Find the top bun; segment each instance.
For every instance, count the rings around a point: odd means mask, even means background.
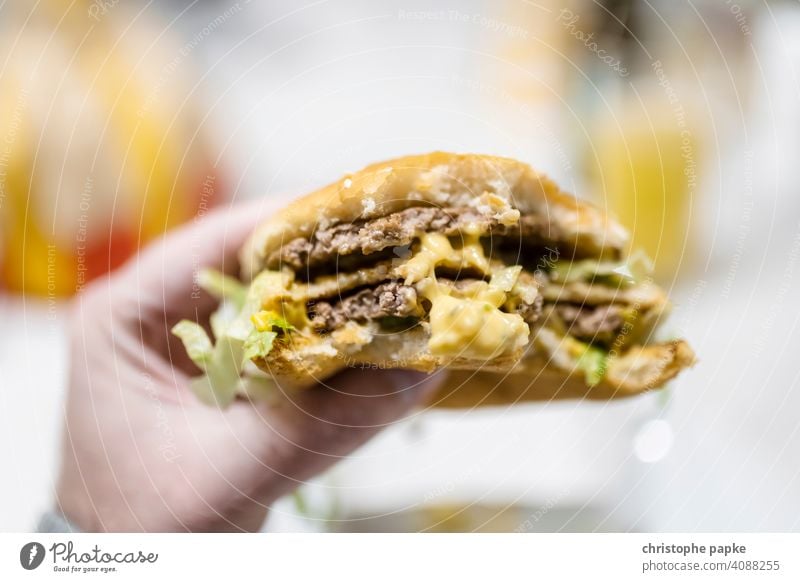
[[[524,214],[534,214],[544,218],[573,243],[574,249],[587,256],[621,255],[627,242],[626,230],[597,209],[562,192],[554,182],[525,164],[512,159],[485,155],[434,152],[429,154],[404,157],[374,164],[295,201],[271,217],[254,232],[242,250],[241,261],[244,277],[250,279],[265,268],[266,257],[293,239],[310,237],[315,231],[339,224],[374,219],[412,206],[431,205],[445,208],[466,206],[485,193],[493,194]]]

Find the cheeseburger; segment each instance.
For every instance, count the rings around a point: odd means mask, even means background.
[[[239,395],[261,399],[276,389],[301,389],[349,367],[400,368],[448,374],[448,381],[431,404],[442,406],[470,406],[565,398],[609,399],[659,388],[695,361],[693,352],[684,340],[656,341],[653,334],[670,307],[664,293],[650,278],[646,258],[626,255],[628,236],[623,228],[597,209],[560,191],[552,181],[523,163],[505,158],[437,152],[378,163],[287,205],[254,232],[240,254],[244,283],[218,274],[202,273],[200,284],[223,300],[211,321],[213,341],[197,323],[182,321],[174,330],[204,374],[192,382],[196,393],[203,399],[223,406]]]

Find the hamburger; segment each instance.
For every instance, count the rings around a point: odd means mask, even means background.
[[[627,231],[596,208],[562,192],[556,184],[524,163],[505,158],[437,152],[374,164],[292,203],[255,230],[241,252],[242,282],[214,273],[201,273],[200,283],[223,302],[210,321],[214,341],[197,322],[182,321],[174,330],[204,374],[193,381],[194,390],[203,400],[223,406],[239,395],[262,399],[277,389],[302,389],[349,367],[400,368],[449,374],[447,383],[431,404],[439,406],[473,406],[559,398],[610,399],[659,388],[694,362],[694,353],[684,340],[654,341],[654,333],[670,307],[664,292],[651,280],[646,258],[627,254]]]

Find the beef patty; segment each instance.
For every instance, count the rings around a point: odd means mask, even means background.
[[[625,321],[623,314],[623,308],[617,305],[605,305],[594,308],[590,307],[584,307],[568,304],[563,304],[556,307],[557,312],[569,330],[570,335],[586,342],[609,344],[613,342],[620,333]]]
[[[345,325],[348,321],[365,322],[389,317],[398,318],[423,318],[425,313],[415,288],[396,281],[389,281],[372,288],[364,289],[337,302],[321,301],[310,303],[309,308],[312,327],[319,331],[332,331]],[[515,310],[527,323],[532,324],[538,319],[542,309],[541,295],[537,295],[536,300],[530,304],[520,302]],[[456,287],[469,283],[475,280],[466,280],[457,282]]]
[[[361,323],[371,320],[389,317],[420,317],[424,314],[418,303],[418,297],[415,289],[396,281],[390,281],[373,288],[365,289],[343,299],[336,303],[321,301],[314,303],[311,307],[311,325],[319,331],[329,331],[342,327],[349,321],[356,321]]]
[[[455,236],[468,226],[476,226],[492,235],[524,240],[526,246],[543,246],[549,243],[557,243],[563,239],[552,225],[546,219],[536,215],[523,215],[517,225],[507,226],[473,208],[467,207],[457,208],[413,207],[375,219],[343,224],[315,231],[310,238],[297,238],[290,241],[268,257],[267,266],[273,269],[286,265],[295,270],[312,269],[329,262],[337,256],[346,256],[359,252],[363,255],[368,255],[393,247],[409,245],[414,239],[427,232],[439,232],[447,236]]]

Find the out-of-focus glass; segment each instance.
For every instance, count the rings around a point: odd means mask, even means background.
[[[655,264],[655,276],[662,281],[670,281],[689,259],[691,210],[697,182],[698,142],[695,130],[688,122],[685,108],[681,114],[683,118],[677,118],[662,96],[645,93],[620,104],[613,115],[599,116],[594,132],[591,170],[597,190],[605,196],[600,202],[631,232],[631,248],[644,250]]]
[[[193,82],[189,50],[173,37],[169,27],[125,3],[109,0],[67,2],[48,0],[38,3],[11,0],[4,9],[0,32],[0,113],[0,288],[51,297],[70,295],[91,279],[119,265],[141,245],[219,201],[222,184],[207,144],[198,108],[192,93]]]

